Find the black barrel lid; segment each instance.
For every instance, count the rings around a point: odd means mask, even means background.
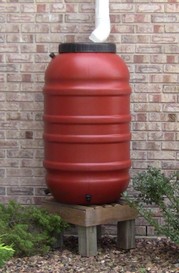
[[[80,53],[84,52],[105,53],[116,53],[116,45],[113,43],[63,43],[59,45],[59,53]]]

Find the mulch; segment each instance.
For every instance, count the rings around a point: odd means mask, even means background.
[[[63,247],[50,252],[43,256],[37,256],[18,258],[14,258],[7,262],[4,268],[0,269],[0,273],[62,273],[66,272],[73,273],[124,273],[179,273],[179,247],[168,240],[163,238],[147,239],[136,239],[136,248],[128,251],[121,250],[117,249],[115,238],[106,237],[102,237],[99,244],[97,257],[81,257],[78,253],[78,243],[77,238],[72,236],[65,239]]]

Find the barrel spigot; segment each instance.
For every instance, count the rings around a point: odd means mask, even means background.
[[[89,203],[91,202],[92,196],[90,194],[86,194],[85,197],[86,202]]]

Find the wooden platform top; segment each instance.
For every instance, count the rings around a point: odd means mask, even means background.
[[[55,213],[61,216],[66,222],[77,225],[82,226],[95,226],[103,224],[107,224],[114,221],[125,221],[135,219],[138,213],[134,208],[132,208],[128,205],[123,203],[121,204],[117,203],[100,205],[91,205],[87,206],[79,205],[75,205],[63,204],[56,201],[55,201],[53,197],[49,197],[43,202],[42,207],[43,207],[47,210],[52,213]]]

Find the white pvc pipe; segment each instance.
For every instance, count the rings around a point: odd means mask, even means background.
[[[104,42],[108,37],[110,33],[110,25],[109,6],[109,0],[96,0],[95,13],[95,29],[88,38],[94,42]]]

